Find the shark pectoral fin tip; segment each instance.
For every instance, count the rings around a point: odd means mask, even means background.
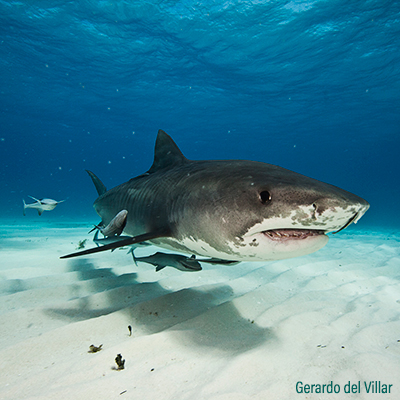
[[[134,244],[143,242],[157,238],[164,237],[168,236],[167,232],[162,231],[160,232],[151,232],[131,237],[111,243],[98,247],[96,247],[78,252],[69,254],[59,258],[70,258],[78,256],[85,255],[111,250],[122,247]]]

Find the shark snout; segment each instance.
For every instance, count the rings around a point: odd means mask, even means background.
[[[334,211],[339,209],[346,210],[350,212],[355,213],[362,212],[362,214],[366,212],[369,207],[368,203],[362,199],[362,201],[349,201],[344,199],[328,198],[324,198],[316,200],[312,203],[312,207],[314,208],[316,215],[322,215],[325,211],[330,210]]]
[[[325,229],[328,231],[339,231],[347,227],[352,223],[356,223],[364,214],[369,208],[369,203],[357,196],[353,195],[349,198],[344,196],[320,198],[311,203],[314,210],[314,219],[326,225]]]

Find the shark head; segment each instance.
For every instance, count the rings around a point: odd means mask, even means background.
[[[299,174],[277,166],[258,162],[235,160],[229,161],[195,162],[186,165],[186,177],[179,186],[187,187],[185,199],[181,204],[176,226],[176,236],[182,245],[201,255],[205,254],[225,259],[229,258],[237,260],[274,260],[299,256],[311,253],[323,247],[329,241],[326,233],[340,231],[352,223],[356,223],[369,208],[369,204],[360,197],[339,188]],[[190,229],[190,225],[195,225],[196,229]]]

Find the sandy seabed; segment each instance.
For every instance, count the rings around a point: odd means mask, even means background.
[[[55,225],[27,226],[15,224],[2,226],[0,240],[0,399],[150,399],[208,399],[212,400],[273,399],[400,399],[400,235],[391,231],[370,231],[348,230],[333,236],[325,248],[308,256],[275,262],[242,263],[232,266],[204,265],[201,272],[183,272],[169,267],[157,273],[152,265],[134,262],[125,249],[61,261],[58,256],[74,252],[80,240],[87,238],[90,247],[89,225],[59,227]],[[118,371],[114,360],[118,353],[125,359],[125,369]],[[138,256],[152,254],[157,248],[149,247],[136,250]],[[98,353],[88,353],[91,344],[103,347]],[[326,393],[331,382],[338,393]],[[133,329],[130,337],[128,325]]]

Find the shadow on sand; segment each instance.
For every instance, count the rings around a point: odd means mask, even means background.
[[[242,317],[232,302],[234,294],[230,286],[219,284],[195,289],[189,288],[176,291],[170,291],[162,287],[158,282],[144,283],[137,281],[137,274],[133,273],[118,276],[113,273],[112,269],[96,269],[94,265],[86,260],[80,259],[69,261],[71,270],[79,273],[79,277],[83,281],[89,280],[94,294],[90,296],[80,297],[78,292],[75,299],[68,302],[69,308],[58,308],[48,309],[47,313],[54,317],[75,321],[86,320],[109,314],[120,310],[126,313],[133,326],[137,326],[149,334],[153,334],[172,328],[176,330],[185,330],[185,341],[201,347],[212,347],[231,352],[243,352],[258,346],[266,341],[276,339],[271,331],[260,327],[248,319]]]

